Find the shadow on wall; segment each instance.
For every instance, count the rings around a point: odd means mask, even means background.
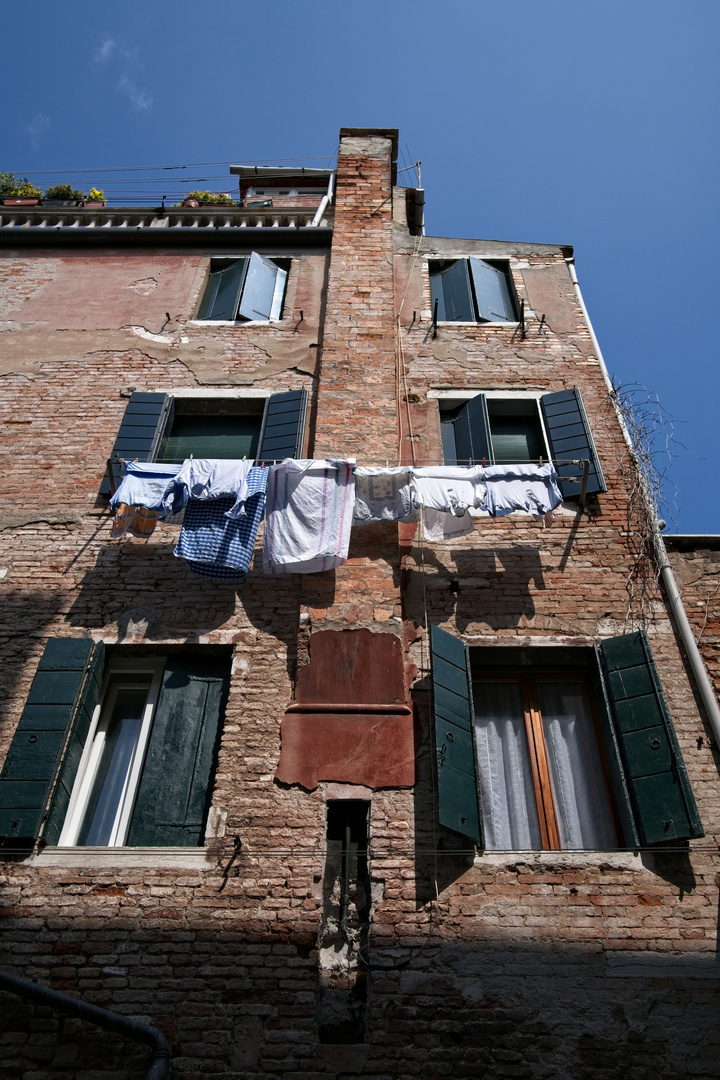
[[[310,1060],[323,1063],[322,1076],[481,1076],[486,1080],[514,1077],[572,1077],[578,1080],[669,1080],[714,1073],[719,972],[711,956],[688,954],[679,967],[664,953],[607,955],[553,941],[512,941],[509,928],[503,940],[461,941],[434,940],[402,970],[386,970],[369,982],[367,1043],[342,1047],[319,1047],[315,1017],[318,983],[318,953],[290,933],[254,935],[235,920],[232,933],[212,933],[209,916],[191,925],[181,918],[153,920],[116,905],[122,919],[107,918],[110,896],[98,898],[102,928],[86,918],[80,933],[68,917],[66,929],[46,928],[36,945],[41,981],[82,996],[91,988],[107,1007],[117,1006],[115,995],[167,1035],[177,1074],[277,1075],[279,1045],[284,1075],[300,1075]],[[143,1080],[147,1051],[79,1021],[58,1019],[49,1009],[30,1008],[11,995],[1,995],[0,1029],[6,1048],[4,1063],[13,1076],[55,1074]],[[106,955],[113,969],[107,990],[97,987],[97,955]],[[205,1038],[209,1015],[212,1019],[212,1042]],[[33,975],[33,956],[23,953]],[[182,952],[175,939],[182,927]]]
[[[422,625],[425,602],[432,613],[433,622],[445,623],[454,617],[458,632],[465,633],[481,628],[495,630],[519,626],[523,617],[531,619],[536,612],[530,585],[532,581],[535,590],[545,590],[545,585],[538,547],[526,544],[518,544],[508,548],[447,551],[448,562],[441,561],[437,552],[426,546],[423,551],[424,573],[422,569],[404,570],[406,588],[405,607],[408,617]]]
[[[36,649],[36,640],[44,638],[46,627],[53,622],[62,606],[64,597],[60,591],[16,589],[9,588],[3,592],[3,611],[7,618],[7,626],[12,628],[12,635],[3,648],[3,660],[0,666],[0,717],[13,699],[16,683],[22,674],[29,655]],[[43,648],[37,647],[38,661]]]

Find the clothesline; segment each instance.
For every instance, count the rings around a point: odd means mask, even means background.
[[[174,554],[187,560],[192,570],[206,577],[239,580],[247,574],[259,525],[264,514],[263,567],[266,573],[312,573],[336,567],[347,561],[351,527],[386,521],[420,521],[425,540],[432,542],[449,540],[475,531],[470,509],[484,509],[494,518],[519,510],[536,514],[547,526],[562,498],[554,463],[479,466],[358,466],[354,460],[286,460],[272,466],[256,465],[253,460],[188,459],[182,464],[125,461],[127,473],[109,501],[116,514],[110,536],[117,538],[128,532],[145,540],[152,534],[158,521],[178,521],[181,511],[186,516]]]

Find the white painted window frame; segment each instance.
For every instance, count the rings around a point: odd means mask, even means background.
[[[140,730],[125,780],[115,819],[107,847],[123,847],[127,838],[161,685],[165,664],[164,660],[144,661],[118,661],[110,661],[104,680],[100,702],[95,709],[73,788],[64,824],[58,843],[58,847],[75,847],[101,759],[108,727],[118,690],[135,687],[141,676],[145,683],[149,674],[150,680]]]

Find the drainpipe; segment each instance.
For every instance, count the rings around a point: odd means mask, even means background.
[[[166,1076],[169,1054],[169,1048],[165,1037],[157,1028],[141,1023],[38,984],[24,978],[0,971],[0,988],[36,1003],[90,1022],[105,1029],[114,1031],[131,1039],[151,1046],[154,1054],[144,1080],[162,1080]]]
[[[327,192],[321,201],[314,217],[311,223],[310,227],[316,227],[320,225],[327,206],[332,202],[334,187],[335,174],[331,172],[329,179]]]
[[[602,353],[584,302],[575,270],[574,257],[565,257],[578,301],[588,328],[593,348],[614,407],[630,454],[637,470],[651,529],[654,552],[662,581],[676,627],[680,636],[704,707],[710,724],[716,745],[720,748],[720,707],[697,644],[668,558],[667,551],[659,526],[657,514],[622,414],[617,403],[615,394]]]

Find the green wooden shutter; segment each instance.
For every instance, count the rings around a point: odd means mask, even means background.
[[[607,682],[603,674],[602,655],[600,645],[595,645],[590,673],[595,705],[607,761],[615,806],[619,816],[623,834],[622,840],[626,846],[636,848],[642,845],[640,836],[636,823],[629,782],[624,769],[620,743],[613,717],[612,706]]]
[[[38,837],[48,799],[70,726],[81,698],[81,693],[94,648],[91,639],[62,638],[48,640],[0,776],[0,834],[12,841],[32,842]]]
[[[540,400],[552,458],[558,460],[570,460],[589,459],[590,463],[587,490],[589,494],[607,490],[579,388],[572,388],[560,392],[543,395]],[[581,480],[567,480],[562,477],[577,476],[582,472],[577,465],[556,465],[559,478],[559,485],[564,498],[573,498],[579,495],[582,487]]]
[[[164,673],[145,763],[127,842],[129,846],[200,846],[203,841],[215,762],[221,715],[229,683],[229,660],[178,655],[169,657]]]
[[[479,318],[483,320],[504,322],[517,320],[506,271],[476,257],[470,257],[469,262],[475,293]]]
[[[132,392],[111,453],[111,459],[124,459],[144,461],[153,460],[163,431],[165,427],[172,399],[161,393]],[[100,489],[100,494],[109,495],[111,491],[107,472]],[[120,478],[120,469],[116,469],[116,479]]]
[[[210,274],[198,315],[198,320],[235,320],[248,266],[248,258],[239,258],[225,267]]]
[[[302,453],[307,405],[307,391],[303,389],[272,395],[269,399],[265,414],[261,444],[257,456],[260,461],[279,461],[285,458],[300,458]]]
[[[457,410],[453,422],[456,451],[456,461],[445,464],[469,465],[482,464],[490,465],[494,463],[490,438],[490,430],[487,406],[485,395],[478,394]]]
[[[600,647],[616,732],[640,838],[644,844],[654,844],[662,841],[700,837],[704,834],[679,747],[645,631],[635,633],[604,641]]]
[[[96,645],[90,664],[86,681],[75,715],[75,719],[58,778],[42,837],[44,843],[51,845],[57,844],[65,819],[73,787],[95,709],[100,700],[105,664],[105,644],[101,642]]]
[[[474,715],[467,652],[462,642],[436,626],[430,625],[430,636],[437,771],[438,812],[440,824],[482,845],[483,840],[474,733]]]

